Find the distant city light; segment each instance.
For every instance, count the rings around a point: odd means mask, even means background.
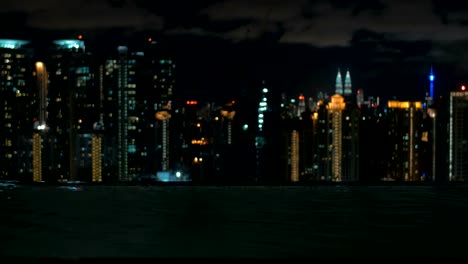
[[[269,92],[268,91],[268,89],[267,88],[263,88],[262,92],[265,93]]]
[[[181,172],[177,171],[175,175],[176,175],[177,178],[180,178],[181,176]]]
[[[15,49],[19,48],[24,45],[28,43],[28,41],[19,40],[7,39],[0,39],[0,48]]]
[[[466,86],[464,85],[462,85],[461,88],[462,91],[465,91],[466,90]]]
[[[54,44],[58,45],[60,48],[71,49],[80,49],[78,48],[84,49],[84,43],[82,40],[70,39],[66,39],[64,40],[60,40],[54,41]]]
[[[248,124],[244,124],[243,126],[243,130],[246,131],[248,130]]]
[[[429,77],[429,79],[431,82],[435,80],[435,77],[432,73]]]
[[[80,33],[80,35],[78,35],[78,39],[80,40],[84,38],[83,37]]]
[[[152,38],[148,38],[148,42],[152,42]]]

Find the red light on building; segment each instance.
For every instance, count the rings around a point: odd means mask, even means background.
[[[196,101],[186,101],[186,104],[189,105],[197,105],[198,102]]]
[[[299,100],[304,100],[306,98],[302,95],[300,95],[299,98]]]
[[[152,42],[152,38],[148,38],[148,42]]]
[[[462,91],[465,91],[466,90],[466,86],[464,85],[462,85],[461,88]]]
[[[84,38],[83,37],[80,33],[80,35],[78,35],[78,39],[80,40]]]
[[[235,104],[235,100],[231,100],[233,101],[230,103]]]

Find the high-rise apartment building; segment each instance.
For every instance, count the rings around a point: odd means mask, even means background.
[[[104,109],[105,107],[103,122],[106,129],[107,142],[103,145],[109,146],[104,151],[104,174],[113,181],[117,180],[125,182],[133,180],[136,176],[136,168],[130,169],[129,164],[130,156],[137,154],[136,143],[136,135],[139,125],[139,119],[136,113],[136,72],[137,60],[144,55],[129,52],[127,47],[123,46],[119,46],[115,55],[107,59],[102,69],[102,73],[100,83],[102,82],[104,98]]]
[[[151,42],[147,47],[137,51],[125,46],[118,47],[116,54],[108,58],[102,68],[101,80],[103,88],[105,111],[103,121],[106,131],[107,138],[103,144],[109,147],[103,148],[105,174],[110,177],[114,174],[118,176],[113,180],[126,181],[132,181],[144,176],[167,178],[172,172],[175,161],[171,160],[172,149],[178,147],[171,144],[171,134],[176,131],[171,131],[170,127],[173,110],[172,94],[175,81],[175,62],[163,56],[155,47],[156,43]]]
[[[76,39],[65,39],[54,41],[45,64],[47,65],[49,81],[48,94],[48,118],[47,122],[49,127],[45,144],[50,147],[50,150],[44,150],[45,166],[44,168],[49,180],[91,181],[91,168],[92,146],[91,135],[94,123],[99,120],[99,112],[95,110],[99,107],[99,91],[94,82],[94,77],[92,65],[92,55],[86,51],[84,41]]]
[[[32,61],[32,53],[30,49],[26,48],[28,41],[8,39],[0,39],[0,144],[0,178],[12,178],[24,180],[31,178],[32,170],[31,138],[33,127],[33,118],[37,116],[36,100],[38,93],[32,74],[32,68],[34,65]]]
[[[449,112],[449,123],[448,127],[449,135],[448,141],[449,149],[448,157],[449,177],[449,181],[468,181],[468,104],[468,92],[463,85],[461,91],[454,91],[450,93]]]
[[[422,167],[421,156],[423,146],[423,142],[427,137],[427,133],[422,126],[423,110],[422,102],[413,102],[392,100],[388,102],[387,114],[388,130],[388,138],[386,146],[381,146],[387,148],[390,156],[387,159],[387,172],[384,180],[399,181],[419,181],[424,180]]]

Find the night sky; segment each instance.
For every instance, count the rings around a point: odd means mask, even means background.
[[[149,36],[158,39],[162,45],[167,46],[178,62],[178,91],[187,97],[197,97],[209,99],[236,97],[240,88],[253,89],[263,79],[267,80],[272,91],[315,95],[318,90],[333,92],[337,68],[350,69],[354,89],[363,88],[367,95],[395,96],[400,99],[422,99],[428,89],[427,76],[431,63],[436,73],[436,96],[445,93],[465,80],[468,67],[468,2],[446,0],[442,1],[404,0],[387,1],[381,0],[306,0],[286,1],[260,0],[202,1],[84,0],[67,1],[57,0],[2,0],[0,15],[0,27],[1,37],[19,37],[35,39],[69,37],[83,34],[90,47],[96,47],[95,53],[100,53],[106,47],[132,42],[145,41]]]

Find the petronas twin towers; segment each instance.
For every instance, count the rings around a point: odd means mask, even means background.
[[[339,68],[338,71],[336,79],[336,87],[335,94],[338,94],[346,96],[350,96],[352,93],[352,86],[351,82],[350,73],[348,69],[346,72],[344,83],[343,82],[341,72]]]

